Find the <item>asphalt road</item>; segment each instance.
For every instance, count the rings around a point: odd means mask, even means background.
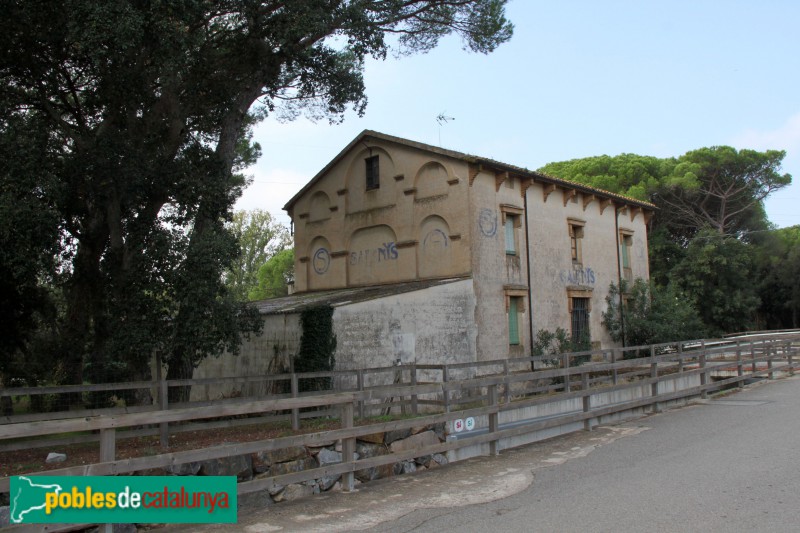
[[[756,385],[738,393],[624,423],[503,452],[499,457],[478,458],[437,470],[361,486],[356,493],[326,495],[303,501],[271,506],[261,511],[240,513],[238,525],[212,526],[206,530],[247,532],[298,531],[462,532],[599,531],[700,531],[800,531],[800,377]]]

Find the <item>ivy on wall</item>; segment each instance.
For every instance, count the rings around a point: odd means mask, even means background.
[[[302,333],[299,352],[295,359],[294,366],[294,371],[298,373],[332,371],[335,364],[336,337],[333,331],[333,308],[329,306],[309,308],[301,312],[301,325]],[[331,377],[313,378],[301,379],[299,383],[299,390],[303,392],[308,391],[329,390],[332,386]]]

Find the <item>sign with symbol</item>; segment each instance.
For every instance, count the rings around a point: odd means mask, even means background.
[[[464,429],[464,421],[461,419],[456,419],[453,424],[454,430],[458,433],[463,431]]]
[[[465,429],[468,431],[472,431],[475,427],[475,421],[473,417],[468,417],[465,421]]]

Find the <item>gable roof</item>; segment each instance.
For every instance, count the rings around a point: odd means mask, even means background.
[[[520,177],[529,179],[542,183],[551,184],[606,198],[612,199],[625,204],[649,210],[658,209],[653,204],[576,182],[554,177],[543,173],[504,163],[488,158],[471,155],[369,130],[364,130],[338,154],[286,203],[283,209],[290,213],[295,203],[311,188],[356,145],[368,139],[380,140],[434,153],[472,164],[485,166],[503,172],[508,172]]]

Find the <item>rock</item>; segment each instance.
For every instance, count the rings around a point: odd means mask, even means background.
[[[305,470],[312,469],[317,467],[317,462],[315,458],[311,457],[306,457],[306,458],[288,462],[277,463],[270,466],[268,472],[270,476],[275,476],[298,472]]]
[[[271,450],[267,452],[262,452],[254,453],[258,458],[262,462],[268,466],[278,463],[286,463],[290,461],[294,461],[308,457],[308,450],[306,450],[305,446],[291,446],[288,448],[282,448],[279,450]]]
[[[433,453],[431,465],[435,463],[439,465],[444,465],[448,464],[448,460],[447,457],[441,454],[434,454]]]
[[[341,474],[336,476],[327,476],[319,479],[318,482],[319,489],[322,491],[327,491],[334,487],[341,478]]]
[[[357,442],[356,447],[356,452],[360,458],[369,458],[377,456],[384,455],[388,452],[386,447],[381,444],[368,443],[362,442]]]
[[[378,479],[392,477],[394,464],[387,464],[380,466],[362,469],[355,472],[355,478],[362,482],[372,481]]]
[[[392,453],[396,453],[418,449],[434,445],[441,443],[440,442],[434,431],[426,431],[409,437],[405,439],[393,442],[390,446]]]
[[[441,442],[445,442],[447,434],[446,433],[446,425],[445,421],[437,424],[433,425],[433,430]]]
[[[358,437],[358,441],[376,444],[384,444],[385,432],[373,433],[375,434],[363,435]]]
[[[0,528],[3,528],[9,525],[10,521],[10,508],[7,506],[2,506],[0,509]]]
[[[323,466],[331,464],[342,463],[342,453],[330,450],[323,448],[316,456],[320,466]]]
[[[291,484],[286,487],[283,492],[273,498],[273,500],[277,502],[287,501],[292,501],[311,496],[314,492],[312,487],[302,484]]]
[[[427,466],[431,461],[433,456],[429,455],[425,455],[414,459],[417,465],[423,465]]]
[[[206,476],[236,476],[239,481],[244,481],[252,479],[252,461],[250,455],[240,455],[230,457],[220,458],[202,462],[198,474]]]
[[[260,510],[274,504],[272,499],[268,490],[262,490],[260,491],[238,495],[237,499],[237,503],[239,511],[243,509],[254,510]],[[284,490],[282,486],[280,490]]]
[[[58,463],[66,461],[68,455],[60,453],[50,452],[46,458],[46,464]]]
[[[202,463],[198,462],[191,462],[187,463],[180,464],[174,465],[170,465],[163,468],[167,474],[171,475],[182,476],[197,475],[201,468]]]
[[[417,467],[414,461],[404,461],[400,464],[402,465],[402,469],[401,474],[409,474],[413,473],[417,471]]]
[[[116,523],[112,525],[112,533],[137,533],[138,529],[135,524],[125,523]]]
[[[412,428],[411,429],[411,434],[417,434],[428,430],[431,429],[430,426],[417,426]]]
[[[390,431],[386,433],[384,438],[384,442],[388,445],[398,440],[404,439],[408,437],[412,434],[412,429],[405,429],[403,430],[398,430]]]
[[[404,461],[394,464],[393,473],[396,475],[400,475],[413,473],[417,471],[417,464],[413,461]]]

